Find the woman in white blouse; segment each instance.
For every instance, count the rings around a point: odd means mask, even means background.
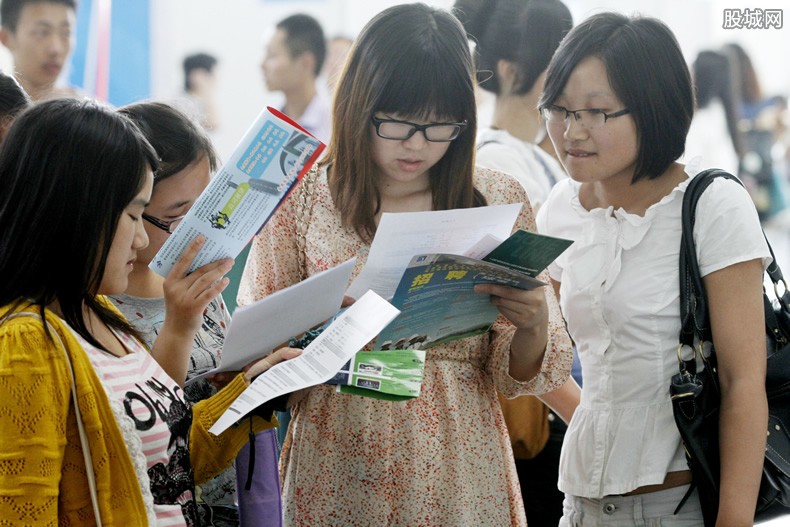
[[[572,418],[561,455],[559,487],[566,495],[562,525],[702,525],[702,515],[696,493],[674,514],[691,481],[673,414],[668,388],[677,366],[676,352],[680,327],[678,273],[682,198],[694,169],[678,164],[694,109],[688,69],[672,32],[658,20],[605,13],[588,18],[567,35],[548,68],[545,90],[540,102],[552,141],[570,178],[557,184],[538,215],[539,230],[576,241],[550,268],[570,333],[577,346],[582,364],[584,392],[572,383],[543,398],[565,418]],[[695,238],[698,259],[708,297],[722,389],[721,426],[721,483],[718,525],[751,525],[759,486],[768,409],[764,392],[765,352],[761,273],[770,260],[753,204],[745,190],[732,181],[716,180],[698,204]]]

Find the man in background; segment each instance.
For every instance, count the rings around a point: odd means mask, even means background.
[[[281,110],[325,144],[329,141],[331,133],[331,111],[327,95],[317,88],[316,80],[321,70],[326,54],[326,44],[323,31],[319,23],[313,17],[303,14],[298,14],[287,17],[277,24],[275,32],[265,49],[265,56],[261,66],[268,91],[281,91],[285,97],[285,102]]]
[[[208,53],[196,53],[186,56],[183,61],[184,79],[184,94],[187,108],[178,108],[193,117],[208,131],[213,131],[219,127],[220,122],[217,102],[215,68],[218,59]]]
[[[73,35],[76,19],[76,0],[2,0],[0,7],[1,26],[0,31],[0,41],[10,51],[14,61],[14,76],[34,101],[50,98],[77,95],[76,90],[66,87],[56,87],[56,83],[67,61],[73,45]]]

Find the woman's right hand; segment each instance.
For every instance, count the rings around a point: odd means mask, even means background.
[[[166,314],[165,320],[176,330],[189,331],[197,331],[202,323],[204,310],[212,300],[216,298],[227,286],[230,280],[223,276],[232,269],[235,260],[228,258],[219,260],[205,265],[190,273],[188,271],[199,251],[205,242],[205,238],[201,234],[191,241],[166,277],[163,285],[165,298]]]

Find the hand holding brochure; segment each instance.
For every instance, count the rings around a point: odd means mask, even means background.
[[[489,330],[499,313],[488,296],[473,292],[474,285],[481,283],[495,283],[528,290],[547,284],[533,278],[573,242],[520,230],[507,239],[482,260],[449,254],[416,255],[403,275],[392,300],[393,305],[402,310],[402,314],[380,334],[376,342],[376,349],[423,349],[442,343],[483,333]]]
[[[322,153],[325,146],[285,115],[272,108],[267,108],[258,117],[239,143],[227,162],[214,177],[174,232],[153,259],[148,267],[165,277],[190,242],[200,233],[207,240],[193,262],[190,272],[204,265],[223,258],[235,258],[262,227]]]
[[[310,344],[299,357],[277,364],[259,376],[232,404],[209,431],[215,435],[219,435],[237,421],[262,404],[279,396],[322,383],[332,378],[342,367],[348,361],[392,320],[398,315],[399,311],[371,290],[352,305]]]
[[[224,342],[220,366],[190,378],[184,385],[188,385],[202,378],[226,371],[237,371],[249,363],[266,355],[287,341],[291,336],[300,334],[329,319],[340,309],[345,291],[357,259],[353,258],[335,267],[314,275],[300,282],[271,294],[255,303],[235,310]]]

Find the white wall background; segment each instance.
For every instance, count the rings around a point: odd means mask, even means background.
[[[182,83],[181,60],[185,55],[198,51],[209,52],[219,58],[219,107],[223,123],[213,136],[219,152],[225,158],[257,114],[266,105],[280,105],[280,95],[266,92],[260,71],[264,45],[275,24],[284,17],[299,11],[314,15],[322,24],[328,37],[340,34],[354,36],[373,15],[386,7],[403,2],[395,0],[152,0],[152,97],[168,99],[180,93]],[[754,63],[766,93],[790,94],[790,8],[784,9],[786,28],[758,30],[723,30],[723,9],[728,8],[783,8],[787,3],[779,0],[643,0],[638,3],[628,0],[564,0],[573,12],[575,23],[600,10],[614,10],[629,14],[636,12],[661,18],[673,29],[690,62],[700,50],[737,40],[746,49]],[[8,72],[12,63],[5,48],[0,47],[0,66]],[[450,9],[453,0],[427,0],[429,4]]]
[[[259,67],[265,43],[275,24],[284,17],[297,12],[308,13],[320,20],[328,37],[340,34],[354,36],[374,14],[385,8],[402,2],[394,0],[219,0],[156,0],[152,5],[154,48],[152,94],[156,97],[169,97],[178,92],[181,85],[180,63],[184,55],[197,51],[207,51],[218,57],[220,62],[219,103],[224,126],[213,135],[219,151],[224,157],[228,154],[253,118],[266,105],[279,105],[282,99],[276,94],[266,93]],[[675,32],[688,59],[692,60],[700,50],[736,41],[745,47],[755,64],[766,92],[790,94],[790,28],[761,30],[726,30],[722,29],[724,8],[781,8],[785,3],[772,0],[644,0],[638,3],[627,0],[565,0],[572,12],[576,23],[600,10],[614,10],[629,14],[637,12],[663,19]],[[449,9],[454,0],[434,0],[427,3]],[[785,9],[785,15],[790,17],[790,9]]]

